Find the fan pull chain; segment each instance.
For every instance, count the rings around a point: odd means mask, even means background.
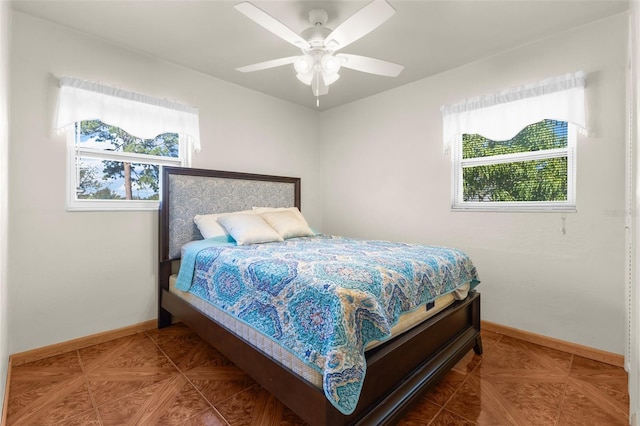
[[[321,77],[320,72],[317,65],[316,66],[316,92],[315,90],[316,96],[316,107],[319,108],[319,81]]]

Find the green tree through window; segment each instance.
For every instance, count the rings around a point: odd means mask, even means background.
[[[454,183],[459,188],[454,197],[454,206],[474,205],[478,206],[490,204],[496,205],[537,205],[541,207],[552,205],[566,207],[573,202],[572,189],[573,150],[570,145],[569,130],[566,121],[544,120],[528,126],[512,139],[504,141],[494,141],[477,134],[463,134],[461,149],[456,154],[458,168],[456,178],[462,181]]]
[[[159,199],[159,178],[161,165],[182,165],[180,138],[177,133],[166,133],[151,139],[144,139],[129,134],[121,128],[109,125],[98,120],[90,120],[76,123],[74,140],[75,188],[75,200],[103,200],[146,201]]]

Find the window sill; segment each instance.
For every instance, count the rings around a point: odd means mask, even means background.
[[[159,210],[159,201],[143,201],[107,200],[75,200],[68,203],[66,210],[71,212],[82,211],[155,211]]]
[[[516,205],[512,204],[498,205],[487,205],[487,203],[479,203],[460,206],[461,205],[454,205],[450,208],[452,212],[472,212],[476,211],[483,212],[489,212],[530,213],[534,212],[539,213],[576,213],[577,209],[575,205],[541,205],[537,204],[527,205]]]

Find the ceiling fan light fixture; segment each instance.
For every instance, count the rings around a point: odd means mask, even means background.
[[[314,60],[310,55],[306,54],[307,55],[300,56],[294,63],[294,68],[298,74],[306,74],[310,72],[313,68],[314,64]]]
[[[307,85],[311,85],[312,80],[314,75],[314,72],[309,72],[305,74],[298,73],[296,76],[298,79],[298,80]]]
[[[329,75],[337,74],[341,66],[340,61],[336,59],[333,55],[326,53],[321,59],[321,65],[323,72]]]
[[[332,84],[338,80],[340,76],[340,75],[336,73],[332,74],[327,74],[323,72],[322,75],[324,82],[327,86]]]

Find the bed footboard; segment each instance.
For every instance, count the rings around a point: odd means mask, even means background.
[[[182,321],[249,375],[311,426],[372,425],[395,424],[424,391],[436,383],[472,349],[481,351],[480,328],[480,294],[472,291],[465,300],[459,301],[415,328],[367,353],[367,373],[358,405],[353,414],[345,416],[332,406],[322,391],[299,377],[259,350],[235,335],[175,295],[163,289],[161,296],[161,308]]]

